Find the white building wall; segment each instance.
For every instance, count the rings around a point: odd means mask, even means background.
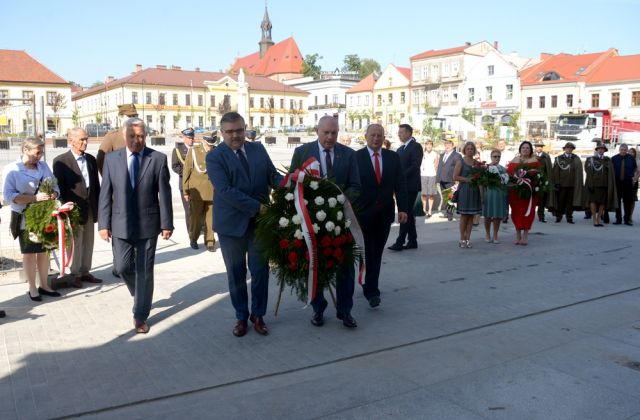
[[[0,92],[3,97],[12,98],[23,98],[23,92],[32,92],[36,102],[36,133],[42,133],[42,121],[41,103],[44,98],[44,108],[45,130],[54,130],[53,122],[56,115],[51,107],[47,103],[47,99],[50,93],[63,95],[66,101],[66,105],[58,112],[59,124],[58,129],[58,133],[65,134],[68,129],[72,128],[73,124],[71,119],[72,115],[72,108],[71,91],[70,86],[31,84],[4,84],[0,83]],[[31,103],[25,104],[21,101],[7,101],[5,109],[0,109],[0,115],[4,116],[3,121],[6,119],[7,125],[0,126],[0,132],[5,132],[14,134],[33,135],[33,109]]]

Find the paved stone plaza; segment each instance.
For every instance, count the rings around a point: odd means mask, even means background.
[[[235,314],[229,301],[222,254],[190,249],[179,199],[174,191],[175,233],[170,241],[159,241],[154,298],[149,335],[135,335],[132,328],[132,299],[123,283],[111,276],[111,247],[97,238],[93,273],[106,282],[81,289],[62,289],[63,297],[36,304],[27,299],[25,285],[13,274],[0,279],[0,308],[7,310],[7,318],[0,320],[0,419],[76,416],[129,419],[144,418],[301,418],[556,419],[640,419],[640,278],[637,274],[638,227],[610,226],[598,230],[578,217],[576,225],[535,222],[528,247],[512,246],[512,225],[502,228],[502,244],[485,244],[484,234],[474,229],[471,249],[457,248],[458,224],[440,218],[418,219],[419,249],[384,254],[381,277],[382,305],[373,311],[357,288],[353,313],[360,326],[347,331],[328,309],[326,326],[317,329],[310,324],[311,311],[286,290],[277,318],[273,315],[278,289],[272,277],[267,323],[271,334],[264,338],[251,330],[243,339],[231,335]],[[287,163],[293,149],[280,144],[269,149],[276,163]],[[389,236],[396,237],[396,225]]]

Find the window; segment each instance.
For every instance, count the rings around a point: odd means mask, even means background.
[[[268,106],[270,109],[274,109],[275,107],[275,102],[274,97],[270,97],[269,99],[268,97]],[[230,96],[229,95],[225,95],[225,100],[226,102],[228,96],[230,100]],[[273,128],[273,123],[271,125]]]
[[[204,98],[203,100],[203,95],[198,95],[198,106],[202,107],[203,106]]]
[[[210,95],[210,107],[215,107],[216,105],[216,99],[215,95]],[[253,107],[253,98],[250,98],[250,107]]]
[[[367,106],[369,105],[369,95],[365,95],[364,100],[365,98],[364,105]]]
[[[146,118],[146,124],[148,125],[152,124],[153,120],[153,119],[152,115],[147,115]]]
[[[4,106],[8,105],[8,101],[5,101],[4,99],[9,97],[8,94],[8,90],[0,90],[0,106]],[[25,131],[27,130],[22,130]]]
[[[557,108],[558,99],[557,95],[552,95],[551,98],[551,107],[553,108]]]
[[[231,109],[231,95],[226,94],[223,98],[223,107],[226,111],[227,110]]]
[[[473,88],[469,88],[468,91],[468,102],[474,102],[475,98],[475,89]]]
[[[270,127],[275,127],[275,117],[270,117]]]
[[[506,87],[506,99],[508,100],[513,99],[513,85],[511,84],[507,84]]]
[[[390,77],[388,79],[388,86],[391,87],[393,86],[393,79],[394,78]]]
[[[292,126],[295,124],[294,119],[294,117],[290,117],[289,121],[289,125]]]
[[[631,105],[634,106],[640,106],[640,91],[633,91],[632,94]]]
[[[203,127],[204,125],[204,118],[203,116],[199,116],[198,119],[198,127]]]
[[[420,67],[416,66],[414,66],[413,69],[413,80],[418,80],[420,76]]]
[[[494,65],[489,65],[488,68],[488,75],[490,76],[494,75]]]
[[[264,116],[261,116],[260,119],[260,126],[264,126]]]
[[[527,97],[526,100],[526,108],[528,109],[532,109],[532,97]]]
[[[613,92],[611,95],[611,106],[614,107],[619,107],[620,105],[620,93],[618,92]]]
[[[540,96],[539,99],[539,108],[545,108],[545,103],[546,97],[544,96]]]
[[[178,94],[173,94],[173,105],[178,105]]]
[[[400,104],[405,104],[405,92],[401,92],[400,95]]]
[[[377,105],[380,106],[382,105],[382,95],[377,95]]]
[[[189,94],[185,94],[185,104],[186,106],[190,106],[191,104],[191,95]]]
[[[439,66],[437,65],[432,65],[431,72],[432,76],[434,80],[438,78],[439,72]]]
[[[184,117],[186,118],[186,124],[189,128],[192,124],[192,118],[193,117],[189,116]]]
[[[293,99],[290,99],[289,109],[293,109],[292,110],[296,108],[294,108],[294,104],[295,104]],[[293,125],[293,123],[290,124]]]
[[[145,96],[145,103],[147,104],[151,104],[152,102],[152,96],[151,92],[147,92]]]
[[[250,108],[254,108],[254,98],[252,97],[250,98],[249,99],[249,106]]]
[[[280,109],[284,109],[284,99],[281,98],[280,101]]]
[[[328,95],[324,95],[324,103],[326,106],[329,102],[328,101]]]
[[[282,127],[284,124],[284,117],[280,117],[279,120],[279,125]]]
[[[449,76],[449,63],[444,63],[442,72],[443,76]]]
[[[299,100],[299,109],[302,110],[303,108],[303,100]]]
[[[260,108],[264,108],[264,99],[262,96],[260,99]]]
[[[56,100],[56,92],[48,91],[46,93],[46,102],[47,106],[53,106]]]
[[[359,94],[356,98],[356,105],[359,106],[361,105],[361,97]],[[353,100],[353,97],[352,98]]]
[[[317,106],[318,104],[318,96],[314,96],[314,106]]]
[[[160,105],[165,105],[165,95],[164,93],[160,93],[158,99],[159,106]]]
[[[210,119],[210,127],[216,127],[216,118],[215,116],[211,116]],[[254,117],[251,117],[252,127],[253,125]]]
[[[591,107],[594,108],[598,108],[599,106],[599,94],[596,93],[591,95]]]
[[[488,101],[493,100],[493,91],[492,86],[487,86],[486,89],[486,100]]]
[[[333,102],[331,103],[336,104],[340,103],[339,102],[339,95],[337,94],[333,94]]]
[[[425,80],[427,79],[428,75],[428,67],[429,66],[425,65],[421,68],[422,79]]]
[[[570,108],[573,107],[573,96],[572,94],[568,94],[566,97],[566,106]]]
[[[449,88],[443,88],[442,93],[443,91],[443,101],[445,102],[449,102]]]
[[[132,92],[132,104],[138,104],[138,92]]]
[[[34,97],[34,92],[32,91],[22,91],[23,104],[30,104]]]
[[[391,105],[393,104],[393,95],[394,94],[390,93],[388,95],[388,104]]]
[[[459,72],[459,62],[455,62],[452,64],[452,68],[451,70],[452,76],[457,76]]]

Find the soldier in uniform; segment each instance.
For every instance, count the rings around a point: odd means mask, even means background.
[[[567,142],[563,148],[564,153],[556,157],[554,163],[552,173],[552,178],[555,188],[555,194],[551,203],[551,207],[555,209],[556,223],[560,223],[564,214],[568,223],[574,224],[573,217],[573,211],[575,207],[582,208],[583,172],[582,162],[578,156],[572,153],[576,146],[572,142]]]
[[[215,133],[212,137],[205,136],[203,143],[195,143],[187,154],[184,165],[183,172],[183,181],[182,188],[184,200],[188,202],[190,206],[190,218],[188,221],[189,228],[190,246],[194,249],[198,249],[197,241],[199,237],[204,223],[205,227],[205,245],[208,251],[215,252],[215,242],[213,224],[213,201],[214,189],[207,173],[206,164],[206,156],[209,151],[213,150],[218,139]]]
[[[587,159],[585,163],[585,170],[586,176],[584,192],[586,205],[590,208],[594,227],[600,227],[605,226],[601,223],[605,211],[617,207],[617,203],[613,164],[610,158],[604,155],[608,148],[603,144],[598,144],[595,149],[595,154]]]
[[[185,215],[185,219],[187,230],[189,230],[190,212],[190,208],[189,204],[185,199],[182,188],[183,184],[183,170],[187,154],[194,142],[195,132],[192,128],[187,128],[181,132],[181,136],[182,142],[176,142],[172,155],[171,164],[172,169],[179,177],[178,184]]]
[[[540,171],[546,175],[549,180],[551,179],[552,175],[552,162],[549,154],[543,151],[544,143],[541,141],[536,141],[535,146],[535,154],[537,158],[540,163]],[[538,197],[538,208],[537,212],[539,221],[546,224],[545,215],[545,208],[549,207],[549,199],[550,194],[545,192],[541,192]]]

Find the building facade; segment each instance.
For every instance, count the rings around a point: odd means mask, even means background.
[[[412,119],[410,115],[411,72],[411,68],[399,67],[389,63],[386,67],[376,81],[373,88],[373,95],[374,99],[373,106],[373,120],[384,126],[387,134],[392,135],[397,134],[398,125],[404,123],[411,123]]]
[[[373,120],[374,116],[374,86],[377,80],[376,74],[371,74],[346,91],[346,104],[347,130],[358,131],[365,129]]]

